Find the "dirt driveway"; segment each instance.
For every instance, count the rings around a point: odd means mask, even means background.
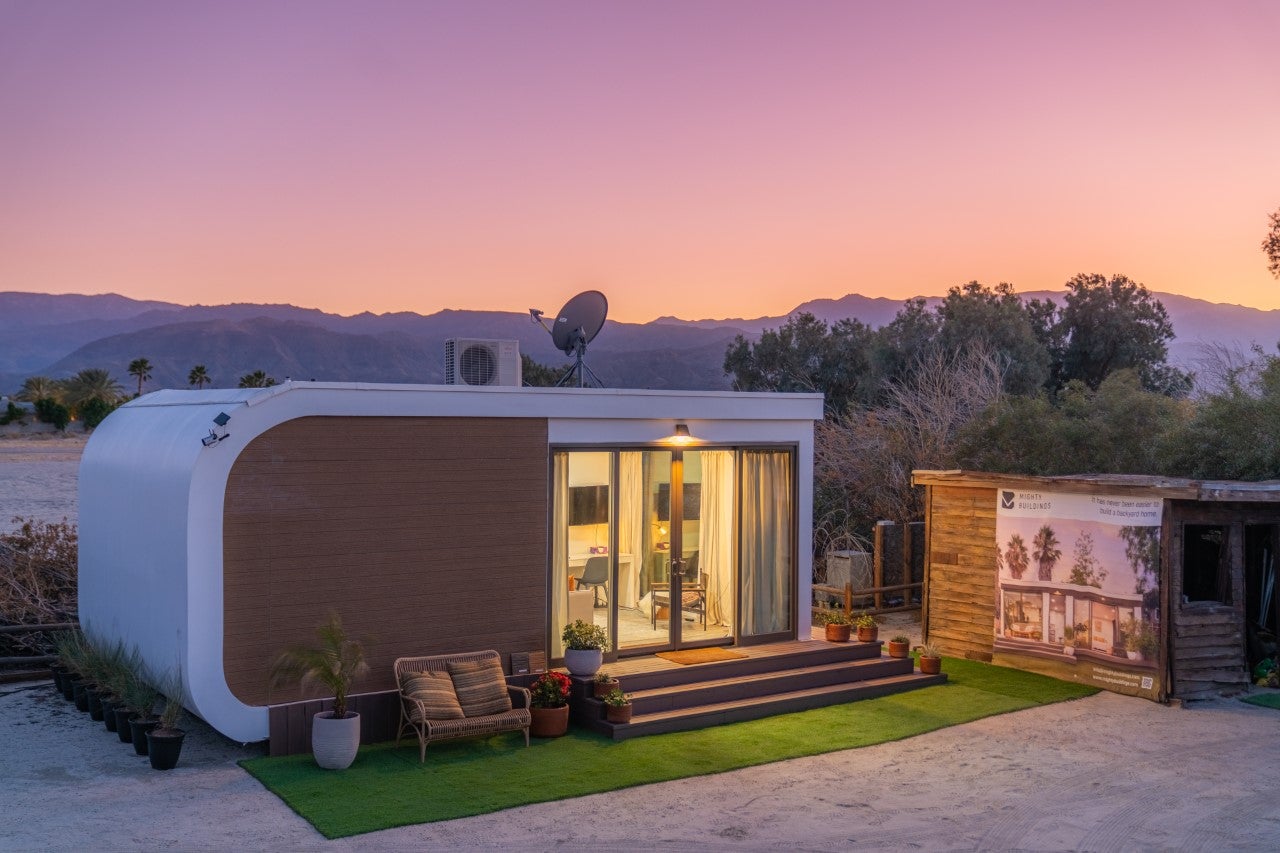
[[[226,850],[559,848],[608,850],[725,848],[739,850],[792,849],[1057,850],[1280,849],[1280,713],[1225,698],[1180,709],[1111,694],[995,717],[894,743],[429,825],[406,827],[329,843],[237,766],[234,761],[257,751],[230,743],[195,722],[176,771],[153,772],[145,760],[59,697],[45,682],[0,686],[0,847],[6,850]]]

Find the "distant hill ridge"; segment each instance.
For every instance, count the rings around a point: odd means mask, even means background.
[[[68,376],[85,367],[106,367],[128,388],[127,364],[136,357],[147,357],[155,368],[148,387],[187,387],[186,374],[194,364],[204,364],[217,386],[233,386],[242,375],[258,368],[279,379],[434,383],[443,381],[443,342],[450,337],[520,340],[521,351],[542,364],[559,365],[568,361],[524,312],[447,310],[428,315],[405,312],[345,316],[284,304],[183,305],[133,299],[115,294],[74,296],[0,291],[0,392],[12,391],[30,375]],[[851,294],[837,299],[814,299],[776,317],[688,320],[668,316],[643,324],[609,322],[591,347],[590,365],[608,386],[672,389],[724,389],[730,386],[721,369],[725,348],[737,333],[753,337],[805,310],[829,323],[852,316],[876,328],[892,320],[905,301]],[[1169,313],[1178,336],[1170,355],[1176,363],[1191,364],[1201,341],[1246,347],[1255,341],[1270,350],[1280,338],[1280,310],[1267,311],[1156,292]],[[1020,294],[1023,298],[1049,298],[1061,304],[1063,292],[1039,291]],[[932,305],[942,297],[925,297]]]

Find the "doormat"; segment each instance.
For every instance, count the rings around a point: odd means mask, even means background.
[[[1246,697],[1241,697],[1241,701],[1263,707],[1280,710],[1280,693],[1269,692],[1258,695],[1254,695]]]
[[[706,663],[746,658],[746,655],[718,647],[711,647],[685,650],[657,652],[655,656],[683,665]]]

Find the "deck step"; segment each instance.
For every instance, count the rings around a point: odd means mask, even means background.
[[[624,690],[633,692],[720,679],[735,678],[811,666],[866,660],[881,660],[882,645],[879,641],[867,643],[815,643],[812,647],[791,653],[671,667],[647,672],[630,673],[622,675]]]
[[[854,681],[830,684],[649,712],[633,712],[632,722],[624,724],[612,724],[600,716],[590,722],[590,727],[617,740],[646,735],[698,729],[726,723],[743,721],[892,694],[944,683],[947,675],[927,675],[909,672]]]

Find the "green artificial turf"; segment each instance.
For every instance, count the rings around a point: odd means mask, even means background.
[[[1245,697],[1241,697],[1241,701],[1263,707],[1280,710],[1280,693],[1265,693]]]
[[[574,728],[562,738],[532,741],[527,749],[520,733],[429,745],[426,764],[419,765],[416,739],[363,747],[352,767],[344,771],[320,770],[310,755],[247,759],[240,764],[325,836],[333,839],[399,826],[458,818],[543,802],[892,741],[997,714],[1092,695],[1096,689],[1035,674],[971,661],[947,659],[944,665],[949,683],[900,694],[688,732],[642,737],[619,742]]]

